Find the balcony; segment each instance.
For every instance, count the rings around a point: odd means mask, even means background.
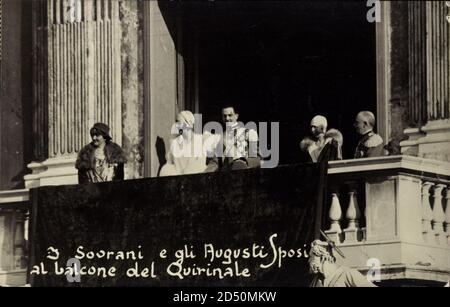
[[[28,235],[29,207],[30,209],[28,190],[16,190],[14,191],[0,192],[0,286],[21,286],[26,284],[26,278],[28,247]]]
[[[340,247],[346,258],[339,261],[366,273],[371,267],[378,270],[379,276],[386,284],[402,284],[431,285],[448,282],[450,275],[450,164],[432,160],[406,156],[389,156],[387,157],[331,162],[328,169],[330,202],[329,213],[329,227],[326,232]]]
[[[449,281],[450,272],[450,164],[438,161],[406,156],[388,156],[386,157],[330,162],[328,172],[328,188],[329,200],[326,207],[328,219],[325,231],[337,244],[344,253],[345,258],[338,258],[338,262],[358,269],[364,273],[369,272],[386,285],[440,285]],[[28,228],[29,190],[0,192],[0,285],[22,285],[26,283],[26,263],[28,252]]]

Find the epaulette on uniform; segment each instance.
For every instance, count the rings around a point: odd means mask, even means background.
[[[383,140],[380,135],[376,134],[374,134],[368,138],[364,143],[364,147],[365,146],[368,148],[376,147],[382,144],[383,144]]]

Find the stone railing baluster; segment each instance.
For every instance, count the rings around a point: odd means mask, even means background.
[[[338,243],[341,241],[340,239],[342,231],[340,223],[340,221],[342,218],[342,211],[340,202],[337,193],[332,193],[332,200],[330,209],[329,213],[330,223],[331,221],[330,229],[326,231],[326,233],[334,242]]]
[[[446,192],[445,202],[446,206],[445,215],[445,227],[447,239],[447,244],[450,245],[450,186],[448,187],[447,187],[445,192]]]
[[[21,269],[26,268],[26,252],[25,229],[25,211],[21,210],[14,210],[14,221],[15,219],[14,228],[15,226],[14,233],[14,269]]]
[[[348,208],[346,212],[346,217],[348,221],[348,227],[344,230],[345,236],[345,240],[347,243],[352,242],[357,242],[361,240],[360,235],[359,220],[361,216],[361,212],[358,204],[357,197],[357,193],[354,189],[349,192],[349,203]]]
[[[446,240],[445,232],[444,228],[445,216],[444,210],[442,204],[442,194],[443,190],[446,186],[443,184],[437,184],[434,189],[433,198],[433,217],[432,221],[433,229],[435,234],[436,242],[439,244],[444,244]]]
[[[432,216],[432,211],[429,199],[430,193],[429,194],[430,189],[433,185],[434,184],[430,182],[426,182],[422,184],[422,230],[423,236],[425,241],[428,242],[431,240],[431,236],[433,232],[432,225],[431,227],[431,222],[433,215]]]

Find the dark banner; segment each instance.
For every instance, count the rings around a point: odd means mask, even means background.
[[[262,169],[160,178],[153,178],[106,183],[70,186],[44,187],[32,190],[31,253],[29,275],[31,286],[224,286],[307,286],[310,280],[307,261],[307,253],[320,225],[326,174],[326,167],[315,164],[305,164],[266,169]]]

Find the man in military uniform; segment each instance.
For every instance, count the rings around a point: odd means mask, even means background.
[[[225,128],[225,132],[219,136],[220,140],[218,140],[217,145],[216,153],[220,152],[220,155],[217,155],[208,161],[207,172],[215,171],[219,169],[224,170],[235,170],[253,168],[259,168],[261,160],[258,151],[258,135],[255,129],[248,129],[240,122],[238,122],[238,117],[239,115],[232,106],[222,108],[222,117]]]
[[[384,151],[383,140],[379,135],[373,132],[373,129],[375,125],[375,117],[373,113],[369,111],[363,111],[359,112],[356,118],[354,126],[358,134],[362,135],[356,149],[354,158],[364,158],[382,156],[384,155]]]

